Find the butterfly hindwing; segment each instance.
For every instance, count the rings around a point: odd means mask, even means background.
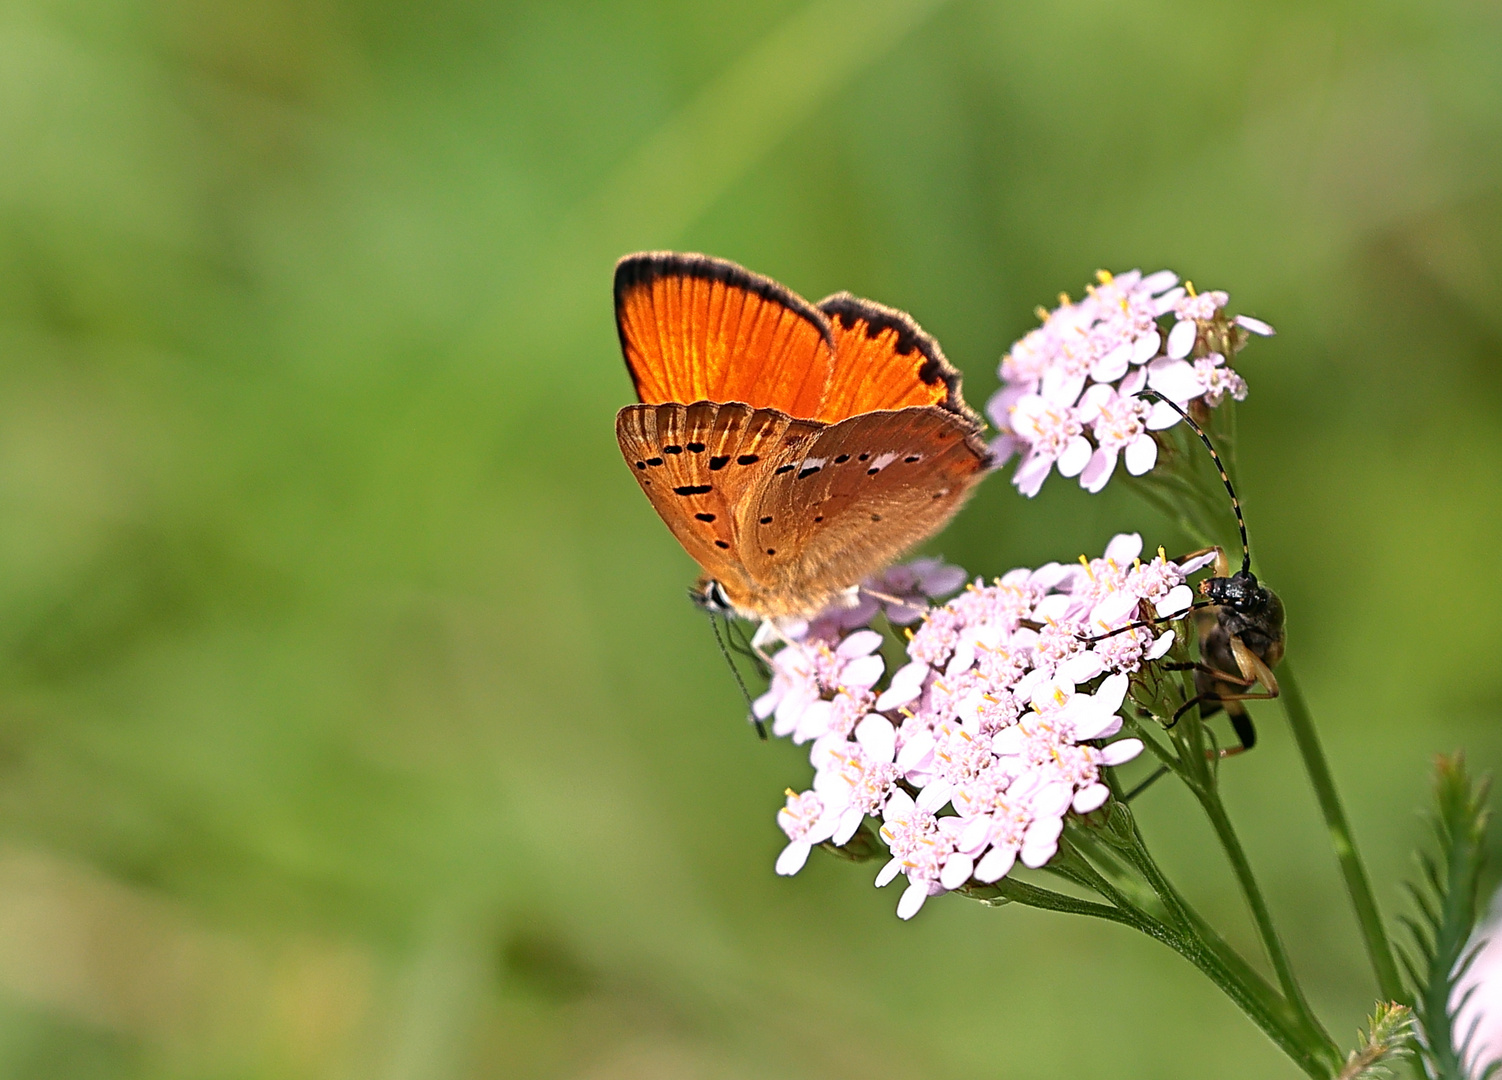
[[[863,580],[939,529],[957,512],[991,463],[972,423],[938,406],[929,406],[862,414],[826,428],[805,447],[793,469],[771,477],[745,515],[747,535],[739,541],[742,561],[752,581],[761,586],[760,606],[777,614],[796,614],[828,604],[844,588]]]

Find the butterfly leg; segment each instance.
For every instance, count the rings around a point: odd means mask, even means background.
[[[726,633],[731,651],[749,660],[753,665],[759,677],[765,679],[770,678],[770,671],[760,651],[751,649],[750,637],[739,621],[725,620]]]
[[[766,648],[773,643],[786,640],[771,621],[765,620],[758,625],[749,642],[749,647],[763,663],[770,667],[771,663],[771,656],[767,653]]]
[[[750,647],[764,664],[771,666],[771,656],[766,651],[766,647],[779,642],[785,646],[791,646],[796,644],[777,619],[762,620],[749,642]],[[802,620],[796,620],[796,625],[801,626],[806,625]]]
[[[733,677],[745,700],[748,712],[748,719],[754,726],[759,738],[763,741],[767,741],[767,733],[762,718],[756,715],[754,702],[735,662],[731,655],[731,650],[736,646],[732,636],[731,645],[728,649],[715,615],[710,614],[710,624],[718,647]],[[725,636],[730,636],[729,623],[727,619]]]
[[[909,598],[905,599],[871,589],[865,586],[860,586],[860,592],[865,595],[894,607],[905,609],[920,615],[927,611],[934,601],[930,600],[926,603]]]

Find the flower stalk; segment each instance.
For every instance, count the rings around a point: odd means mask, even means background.
[[[1273,922],[1270,911],[1238,837],[1215,787],[1195,788],[1195,793],[1212,825],[1223,850],[1230,863],[1263,945],[1284,995],[1310,1033],[1333,1045],[1308,1003],[1295,976],[1284,946]]]
[[[1128,891],[1110,882],[1085,857],[1077,837],[1064,844],[1047,869],[1094,892],[1109,903],[1087,901],[1010,877],[991,884],[972,883],[961,890],[962,894],[989,904],[1017,903],[1042,909],[1089,916],[1129,926],[1172,948],[1209,978],[1309,1076],[1327,1080],[1341,1064],[1340,1051],[1316,1023],[1312,1029],[1304,1016],[1246,963],[1184,900],[1150,856],[1133,821],[1126,822],[1132,838],[1128,851],[1131,864],[1143,875],[1165,910],[1165,918],[1150,914]]]
[[[1382,998],[1396,1003],[1407,1000],[1391,944],[1384,927],[1364,864],[1356,845],[1306,701],[1291,669],[1285,665],[1280,678],[1281,702],[1322,813],[1363,938]]]
[[[1313,1012],[1299,984],[1265,898],[1218,790],[1218,772],[1211,764],[1218,759],[1216,749],[1206,746],[1206,730],[1197,708],[1193,709],[1170,729],[1177,756],[1173,760],[1151,740],[1143,740],[1188,787],[1206,815],[1234,875],[1282,993],[1297,1020],[1312,1038],[1332,1047],[1333,1043]],[[1136,685],[1150,712],[1159,717],[1172,717],[1195,696],[1195,686],[1188,676],[1191,665],[1187,643],[1181,637],[1169,654],[1178,670],[1179,679],[1165,678],[1154,672],[1152,678],[1139,677]]]

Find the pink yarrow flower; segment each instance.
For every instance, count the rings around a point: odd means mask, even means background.
[[[796,874],[805,864],[812,847],[833,836],[837,818],[828,812],[821,798],[813,791],[798,793],[788,789],[786,806],[778,814],[778,823],[790,840],[776,861],[776,872],[781,875]]]
[[[869,627],[878,614],[884,614],[892,625],[909,625],[918,621],[936,599],[948,597],[964,584],[967,576],[963,568],[946,563],[940,558],[926,557],[895,565],[862,582],[851,603],[833,605],[810,621],[802,638],[835,639],[848,630]]]
[[[1499,916],[1499,900],[1493,897],[1491,917],[1480,923],[1470,946],[1477,950],[1474,960],[1456,984],[1450,1005],[1455,1014],[1454,1031],[1461,1037],[1469,1037],[1467,1063],[1473,1076],[1482,1076],[1491,1063],[1502,1059],[1502,932],[1502,920]]]
[[[1222,291],[1197,292],[1166,270],[1145,277],[1136,270],[1115,276],[1102,270],[1084,298],[1074,303],[1065,296],[1053,311],[1040,311],[1043,324],[1012,345],[999,367],[1003,384],[986,407],[1000,434],[992,446],[998,462],[1020,453],[1021,459],[1012,479],[1022,493],[1035,496],[1051,470],[1075,478],[1090,492],[1102,491],[1122,457],[1132,475],[1142,475],[1156,466],[1158,445],[1153,432],[1173,427],[1182,418],[1171,406],[1139,396],[1148,388],[1183,408],[1198,400],[1211,407],[1246,397],[1247,385],[1217,348],[1238,349],[1250,334],[1270,336],[1271,326],[1250,316],[1227,317],[1223,312],[1230,296]]]
[[[946,890],[941,882],[946,864],[955,851],[955,819],[938,817],[918,804],[906,792],[898,790],[893,795],[882,812],[883,823],[880,833],[893,857],[879,873],[876,882],[879,887],[888,883],[901,874],[907,877],[909,884],[898,904],[897,912],[900,918],[909,919],[918,911],[929,896]]]
[[[1095,383],[1083,394],[1077,414],[1090,428],[1095,437],[1096,449],[1080,475],[1081,485],[1092,493],[1102,490],[1114,471],[1119,457],[1124,453],[1127,469],[1133,475],[1141,475],[1149,471],[1156,462],[1159,447],[1145,426],[1152,407],[1140,397],[1119,394],[1109,383]]]
[[[838,845],[843,845],[852,837],[865,817],[880,814],[900,775],[894,761],[897,750],[895,728],[887,718],[875,713],[866,716],[855,729],[853,740],[832,738],[816,742],[811,758],[817,770],[813,787],[835,815],[834,827],[830,838]]]
[[[872,630],[861,630],[846,637],[833,648],[824,639],[812,638],[790,643],[772,658],[772,687],[753,703],[753,713],[759,719],[774,717],[772,728],[776,735],[793,735],[796,742],[804,742],[824,734],[830,719],[821,708],[815,708],[825,692],[863,693],[877,682],[885,668],[881,655],[873,655],[882,643],[882,635]]]
[[[774,730],[811,743],[812,789],[790,795],[777,818],[789,841],[777,861],[778,873],[795,874],[818,843],[846,844],[868,817],[880,819],[879,836],[892,854],[876,883],[907,880],[897,914],[910,919],[932,895],[1005,877],[1016,864],[1041,867],[1056,855],[1070,815],[1090,815],[1110,800],[1104,771],[1135,759],[1145,747],[1135,738],[1120,738],[1121,712],[1132,675],[1166,655],[1177,630],[1135,625],[1144,619],[1186,616],[1193,595],[1186,578],[1214,558],[1213,552],[1177,564],[1162,553],[1144,562],[1139,534],[1114,536],[1100,558],[1012,571],[988,585],[976,581],[947,604],[927,609],[909,633],[906,658],[883,683],[879,636],[870,630],[788,643],[772,657],[773,688],[757,702],[758,715],[775,716]],[[915,581],[930,568],[912,569]]]
[[[1038,394],[1029,394],[1012,408],[1008,421],[1013,431],[1028,447],[1027,455],[1019,466],[1014,481],[1025,494],[1034,495],[1055,464],[1062,476],[1077,476],[1089,463],[1092,447],[1083,434],[1083,422],[1071,403],[1062,404]]]

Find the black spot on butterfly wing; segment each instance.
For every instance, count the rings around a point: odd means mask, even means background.
[[[736,459],[736,463],[741,466],[748,466],[754,464],[760,460],[759,455],[751,453],[739,455]]]
[[[757,487],[760,478],[750,470],[736,476],[720,473],[723,483],[708,468],[709,453],[721,451],[728,455],[752,450],[759,441],[780,439],[789,422],[785,416],[769,412],[765,414],[735,403],[698,402],[687,406],[675,404],[629,406],[618,414],[617,433],[627,464],[662,519],[690,555],[715,579],[736,578],[737,521],[741,520],[743,500],[748,489]],[[664,446],[685,446],[702,443],[707,452],[659,456],[655,468],[647,455],[665,453]],[[639,459],[648,469],[632,468]]]
[[[706,449],[706,445],[702,442],[688,442],[685,447],[689,452],[700,453]]]
[[[800,470],[797,475],[797,479],[804,479],[817,473],[821,470],[822,466],[809,466]]]
[[[675,455],[683,453],[683,448],[681,445],[673,444],[662,447],[662,453],[669,455]]]
[[[721,456],[711,456],[709,460],[709,469],[712,471],[718,471],[727,466],[731,458],[727,455]]]

